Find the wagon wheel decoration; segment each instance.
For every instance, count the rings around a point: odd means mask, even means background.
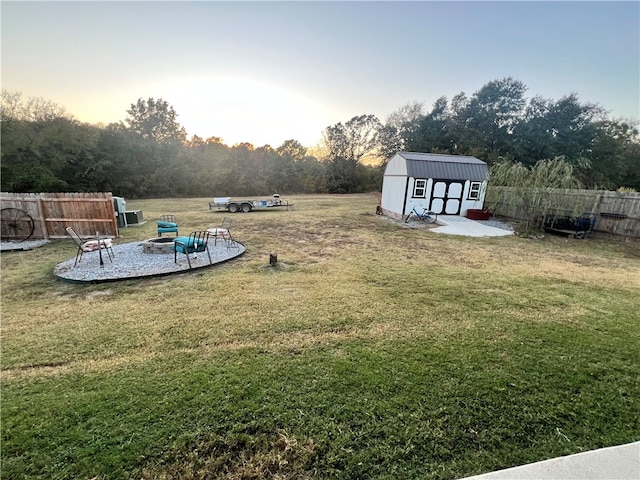
[[[25,241],[33,234],[35,225],[33,219],[28,213],[21,209],[15,208],[4,208],[0,210],[0,225],[1,223],[0,236],[0,240],[12,240]]]

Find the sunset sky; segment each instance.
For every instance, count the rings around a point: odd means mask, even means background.
[[[288,139],[296,139],[306,146],[316,145],[326,127],[362,114],[375,114],[381,121],[408,102],[424,102],[428,110],[439,96],[452,97],[462,91],[470,95],[489,81],[511,76],[528,85],[527,98],[537,95],[556,100],[575,91],[582,102],[599,103],[614,118],[640,120],[640,2],[263,2],[91,2],[1,2],[2,88],[29,97],[42,97],[62,105],[79,121],[104,124],[125,120],[127,108],[139,98],[162,98],[174,107],[189,136],[220,137],[229,145],[240,142],[276,147]]]

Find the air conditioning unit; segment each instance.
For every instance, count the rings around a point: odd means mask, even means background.
[[[143,214],[141,210],[134,210],[132,211],[127,211],[125,212],[126,220],[127,225],[138,224],[144,223]]]
[[[118,227],[125,227],[127,224],[125,215],[126,205],[126,200],[122,197],[115,197],[114,195],[113,200],[114,204],[114,208],[117,220]]]

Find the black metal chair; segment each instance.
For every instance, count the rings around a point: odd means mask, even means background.
[[[74,231],[72,227],[66,227],[67,234],[73,239],[77,246],[76,259],[75,257],[74,267],[81,261],[83,254],[88,252],[99,251],[100,259],[100,265],[103,265],[101,250],[105,250],[111,263],[114,256],[112,248],[112,240],[109,238],[101,238],[98,231],[96,237],[97,238],[87,239],[83,239]]]
[[[188,237],[177,237],[173,240],[174,262],[177,263],[177,257],[178,253],[184,253],[187,257],[189,268],[192,269],[191,260],[189,254],[194,254],[194,259],[198,252],[206,252],[209,259],[209,264],[212,263],[208,247],[209,232],[205,231],[196,231],[191,233]]]

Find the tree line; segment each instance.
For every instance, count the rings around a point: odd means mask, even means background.
[[[519,163],[531,169],[540,161],[561,157],[572,166],[584,186],[610,189],[625,187],[640,190],[640,144],[637,125],[630,121],[610,119],[600,106],[579,101],[577,95],[571,94],[557,100],[525,97],[526,86],[518,80],[507,78],[487,83],[469,98],[462,92],[451,99],[440,97],[428,111],[417,101],[401,107],[383,122],[373,115],[360,115],[328,127],[322,132],[323,140],[317,148],[307,148],[293,138],[274,149],[268,145],[257,147],[245,142],[228,147],[219,137],[202,138],[194,135],[189,139],[172,106],[162,99],[140,99],[129,107],[126,120],[104,126],[78,122],[60,106],[41,98],[22,99],[21,94],[3,90],[0,116],[1,138],[1,189],[10,192],[106,191],[129,198],[181,196],[231,196],[309,193],[354,193],[380,190],[386,161],[398,150],[471,155],[492,164],[503,162]]]

